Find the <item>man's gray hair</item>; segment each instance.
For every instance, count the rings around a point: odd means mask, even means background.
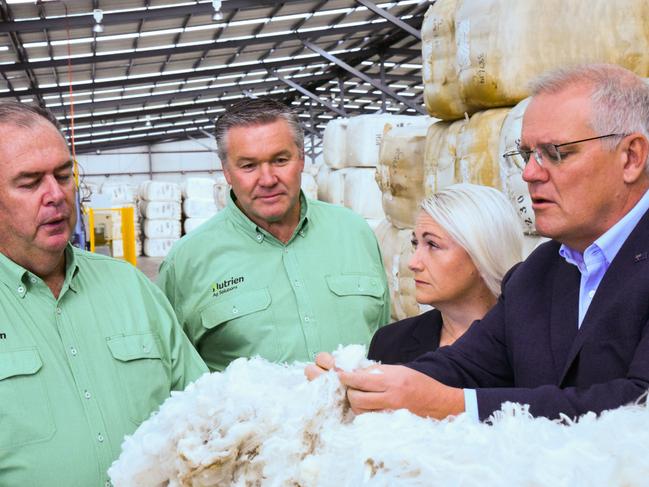
[[[635,132],[640,132],[649,140],[649,85],[641,78],[632,72],[620,66],[611,64],[585,64],[561,68],[541,76],[532,83],[532,95],[557,93],[571,87],[579,85],[591,86],[592,117],[591,124],[592,128],[600,135],[615,133],[629,134]],[[601,141],[612,150],[619,142],[619,138],[612,138]]]
[[[228,131],[234,127],[262,125],[269,124],[281,119],[287,122],[293,134],[294,141],[302,157],[304,152],[304,133],[297,115],[290,107],[276,100],[266,97],[252,99],[246,99],[236,103],[229,108],[215,121],[215,134],[218,156],[224,164],[227,160],[227,144],[226,139]]]
[[[26,128],[32,128],[37,122],[45,120],[50,123],[60,132],[62,128],[55,116],[48,110],[35,106],[15,101],[0,101],[0,124],[9,124]]]

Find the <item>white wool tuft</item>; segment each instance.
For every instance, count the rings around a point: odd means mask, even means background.
[[[498,486],[507,485],[538,486],[649,486],[649,455],[645,455],[649,439],[649,407],[629,406],[603,413],[599,418],[590,413],[575,421],[557,422],[530,416],[527,406],[507,403],[492,417],[492,425],[476,423],[464,414],[444,421],[420,418],[404,410],[353,417],[336,374],[332,371],[309,383],[303,375],[304,364],[279,365],[257,358],[236,360],[222,373],[206,374],[181,393],[175,393],[122,444],[122,454],[108,471],[115,487],[246,486],[299,486],[306,487],[463,485]],[[369,365],[362,346],[347,346],[334,352],[337,367],[348,370]]]

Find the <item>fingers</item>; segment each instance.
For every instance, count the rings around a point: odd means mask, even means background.
[[[388,401],[387,393],[379,392],[365,392],[350,388],[347,391],[347,396],[353,411],[355,414],[392,409]]]
[[[387,388],[385,375],[381,373],[376,373],[381,371],[381,366],[375,365],[364,369],[351,372],[338,371],[338,375],[342,384],[350,388],[367,392],[384,392]]]
[[[313,381],[314,380],[323,374],[327,372],[327,371],[313,364],[309,364],[309,365],[305,367],[304,372],[305,375],[309,381]]]
[[[316,355],[315,360],[315,364],[322,369],[326,370],[330,370],[335,367],[335,362],[334,357],[329,353],[325,352],[321,352]]]

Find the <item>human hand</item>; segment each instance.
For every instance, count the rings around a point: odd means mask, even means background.
[[[335,369],[335,361],[333,355],[329,353],[325,352],[321,352],[316,355],[314,364],[310,364],[305,368],[304,372],[308,380],[311,381],[322,375],[330,370]]]
[[[375,365],[368,368],[352,372],[338,371],[341,382],[348,387],[347,395],[353,411],[357,414],[373,411],[406,409],[420,416],[441,419],[449,415],[456,415],[464,411],[464,395],[462,389],[449,387],[419,372],[404,366],[384,365]]]

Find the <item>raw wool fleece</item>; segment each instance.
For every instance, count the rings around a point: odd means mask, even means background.
[[[292,486],[315,487],[464,485],[469,486],[575,486],[628,487],[649,485],[649,456],[645,454],[649,439],[649,407],[629,406],[605,412],[599,418],[588,413],[577,422],[566,420],[567,424],[531,417],[526,406],[507,403],[491,419],[492,424],[476,423],[464,414],[449,420],[438,421],[418,417],[404,410],[354,416],[345,401],[343,389],[333,372],[308,383],[303,375],[303,364],[277,365],[256,358],[235,360],[224,372],[205,375],[181,393],[176,393],[122,445],[123,453],[108,471],[115,486]],[[336,354],[337,365],[348,370],[367,365],[363,347],[351,346]]]

